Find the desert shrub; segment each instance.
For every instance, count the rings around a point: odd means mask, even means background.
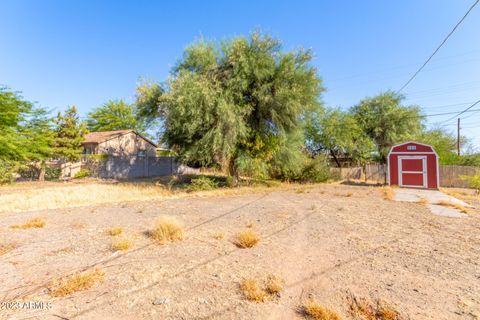
[[[182,240],[184,236],[183,228],[181,224],[175,219],[171,217],[161,217],[156,220],[154,228],[149,232],[150,237],[155,240],[162,244],[166,243],[168,241],[173,241]]]
[[[244,295],[247,300],[258,302],[264,302],[266,297],[267,297],[267,293],[262,289],[258,286],[257,281],[254,279],[244,279],[240,284],[240,289]]]
[[[213,238],[217,240],[221,240],[224,239],[225,234],[222,232],[217,232],[213,234]]]
[[[0,185],[3,184],[12,183],[15,179],[15,175],[17,167],[14,163],[5,161],[0,161]]]
[[[458,210],[463,213],[469,213],[469,210],[464,206],[460,204],[456,203],[446,200],[439,200],[436,204],[447,207],[450,207]]]
[[[77,172],[74,176],[75,179],[79,179],[84,178],[90,176],[90,170],[86,168],[81,168],[79,172]]]
[[[480,174],[477,174],[473,176],[461,176],[461,179],[468,182],[470,187],[477,190],[480,190]]]
[[[279,295],[282,290],[283,292],[284,280],[274,275],[269,275],[266,282],[266,291],[270,294],[275,295]]]
[[[5,244],[0,244],[0,256],[9,252],[17,248],[17,244],[15,243],[7,243]]]
[[[258,179],[264,179],[268,177],[268,169],[269,167],[267,162],[263,159],[251,157],[246,154],[242,154],[235,159],[235,164],[238,174],[240,175]]]
[[[304,182],[313,182],[315,183],[326,182],[327,180],[337,178],[331,174],[330,169],[328,163],[324,157],[315,157],[317,158],[307,160],[305,164],[302,169],[300,180]]]
[[[317,302],[313,300],[311,300],[306,302],[303,306],[303,310],[311,319],[318,320],[339,320],[341,319],[339,315],[334,311],[327,308],[323,306]]]
[[[25,223],[21,225],[11,225],[10,227],[14,229],[22,229],[39,228],[43,228],[46,224],[46,223],[45,219],[41,218],[32,218]]]
[[[60,178],[61,174],[61,168],[57,167],[55,167],[47,166],[45,170],[45,179],[50,181],[51,180],[57,180]]]
[[[186,188],[190,191],[203,191],[212,190],[218,188],[218,181],[217,183],[214,179],[204,176],[200,176],[202,177],[195,178],[191,180],[189,186]]]
[[[238,234],[237,239],[235,243],[238,247],[243,248],[251,248],[255,246],[260,240],[260,236],[257,233],[250,229],[248,229]]]
[[[50,293],[51,297],[62,297],[70,295],[78,291],[82,291],[86,290],[90,288],[97,282],[103,280],[104,276],[104,272],[98,269],[93,271],[82,273],[78,273],[71,276],[62,280],[58,280],[53,283]]]
[[[133,241],[130,239],[126,238],[122,238],[120,239],[116,239],[112,240],[111,247],[112,251],[125,251],[129,249],[133,246]]]
[[[112,228],[111,228],[107,231],[110,236],[115,236],[119,235],[123,233],[123,228],[119,227],[114,227]]]

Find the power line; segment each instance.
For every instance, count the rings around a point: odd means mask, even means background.
[[[461,19],[454,27],[441,43],[430,56],[424,63],[413,75],[397,92],[397,93],[401,92],[404,88],[408,86],[410,83],[421,71],[428,63],[446,42],[449,38],[455,31],[458,27],[465,19],[468,15],[473,9],[480,1],[480,0],[476,0],[474,3],[468,10]]]
[[[454,119],[467,112],[478,111],[478,109],[475,109],[471,110],[474,106],[480,103],[480,100],[477,100],[477,101],[464,110],[458,113],[454,116],[446,120],[441,122],[442,123],[448,122]]]

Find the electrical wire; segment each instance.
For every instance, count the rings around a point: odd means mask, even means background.
[[[441,43],[430,56],[424,63],[413,75],[397,92],[398,93],[402,91],[406,87],[410,84],[413,80],[423,69],[430,61],[456,30],[459,26],[466,18],[468,15],[473,9],[480,1],[480,0],[476,0],[473,4],[467,11],[457,24],[454,27]]]

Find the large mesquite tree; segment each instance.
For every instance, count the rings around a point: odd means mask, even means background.
[[[198,42],[187,48],[182,58],[175,67],[162,95],[156,97],[155,105],[164,116],[164,139],[179,155],[185,162],[205,166],[218,166],[234,176],[239,172],[267,171],[278,155],[285,157],[285,152],[301,152],[302,139],[291,139],[287,137],[298,135],[298,131],[303,129],[305,115],[320,107],[319,98],[323,88],[315,68],[311,65],[312,53],[307,50],[284,52],[279,41],[269,36],[253,33],[249,38],[240,37],[218,44],[202,41]],[[300,141],[300,144],[285,144],[289,141]]]

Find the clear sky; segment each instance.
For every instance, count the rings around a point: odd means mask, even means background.
[[[332,1],[153,1],[100,1],[74,0],[50,1],[0,0],[0,83],[23,93],[24,97],[54,111],[62,110],[68,105],[77,105],[83,117],[90,110],[109,99],[122,98],[133,103],[135,86],[140,76],[160,81],[166,80],[171,67],[182,54],[184,47],[199,37],[219,40],[238,35],[245,35],[258,28],[281,39],[286,50],[302,47],[312,48],[316,55],[314,61],[328,91],[321,97],[327,106],[348,108],[366,96],[374,95],[385,89],[398,90],[433,51],[475,0]],[[461,110],[480,98],[480,5],[478,5],[426,68],[404,91],[408,103],[420,105],[426,114]],[[465,113],[462,132],[480,148],[480,112]],[[433,125],[451,116],[429,117],[428,125]],[[442,124],[455,131],[456,119]]]

